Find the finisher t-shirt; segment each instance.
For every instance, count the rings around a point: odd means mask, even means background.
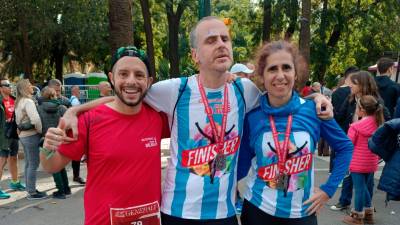
[[[5,111],[6,121],[10,121],[14,112],[15,108],[14,109],[15,105],[15,102],[13,98],[9,97],[8,99],[3,98],[3,104],[5,107]]]
[[[84,197],[85,215],[85,225],[110,225],[110,208],[126,208],[154,202],[160,202],[161,188],[161,172],[160,141],[168,131],[165,120],[155,111],[148,106],[144,104],[137,115],[127,115],[119,113],[105,105],[99,106],[79,116],[79,132],[78,141],[60,146],[59,152],[72,160],[80,160],[83,154],[87,154],[87,164],[88,168],[87,181]],[[87,133],[87,126],[89,126],[89,137]]]
[[[216,157],[216,145],[211,126],[204,107],[198,87],[196,76],[186,78],[180,78],[162,81],[153,85],[149,91],[145,101],[155,108],[167,114],[171,126],[173,120],[173,126],[171,132],[171,158],[168,163],[165,181],[163,188],[161,211],[166,214],[187,219],[217,219],[230,217],[235,215],[234,203],[236,194],[236,170],[238,147],[240,143],[243,122],[245,113],[253,108],[257,103],[260,92],[249,79],[237,79],[237,87],[233,84],[228,84],[229,108],[225,132],[223,153],[226,160],[224,167],[216,170],[213,182],[211,180],[211,163]],[[213,113],[213,118],[219,133],[222,122],[222,116],[224,100],[224,85],[216,89],[205,88],[205,93]],[[174,109],[179,93],[179,89],[184,90],[174,113]],[[185,88],[186,79],[187,83]]]

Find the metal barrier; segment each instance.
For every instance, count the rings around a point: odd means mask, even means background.
[[[96,99],[100,97],[100,93],[97,85],[75,85],[78,86],[80,90],[80,95],[79,99],[81,103],[83,103]],[[65,97],[70,98],[71,96],[71,89],[74,85],[63,85],[63,94]]]

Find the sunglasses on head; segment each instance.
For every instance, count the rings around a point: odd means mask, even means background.
[[[8,84],[1,84],[0,86],[3,87],[10,87],[12,85]]]

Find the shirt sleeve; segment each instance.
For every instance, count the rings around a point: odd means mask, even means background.
[[[144,101],[154,109],[159,112],[161,111],[166,113],[168,115],[172,115],[172,111],[177,98],[179,91],[179,87],[182,79],[176,78],[175,79],[171,79],[157,82],[150,87]]]
[[[251,165],[251,162],[255,155],[255,152],[250,143],[250,129],[248,117],[246,116],[244,123],[243,132],[241,143],[239,150],[238,166],[237,175],[237,179],[238,181],[247,176],[249,169]]]
[[[349,168],[353,150],[353,144],[336,122],[336,121],[332,119],[330,120],[321,120],[321,135],[328,143],[335,152],[335,159],[333,163],[333,167],[332,172],[328,179],[326,183],[321,185],[320,188],[331,197],[333,196],[339,184],[343,179]]]
[[[40,117],[35,104],[33,101],[34,100],[28,99],[30,100],[26,101],[25,108],[27,115],[29,118],[31,124],[35,126],[35,128],[38,133],[42,133],[42,125]]]
[[[86,121],[88,121],[88,112],[85,113],[80,115],[78,119],[78,139],[77,141],[66,144],[62,144],[59,149],[58,151],[63,155],[71,159],[76,161],[80,160],[86,151],[87,143],[87,130]],[[71,136],[73,135],[68,135]]]
[[[242,78],[242,82],[244,90],[244,96],[246,103],[246,112],[248,112],[257,107],[259,103],[259,99],[262,94],[261,92],[256,86],[253,82],[246,78]]]
[[[352,142],[353,144],[354,145],[356,141],[357,137],[357,130],[353,127],[355,126],[350,125],[350,127],[348,131],[348,134],[347,135]]]
[[[162,134],[161,138],[170,138],[170,131],[167,115],[165,113],[161,112],[160,111],[160,115],[162,122]]]

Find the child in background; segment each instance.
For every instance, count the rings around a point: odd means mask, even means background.
[[[372,195],[368,189],[367,184],[371,179],[374,179],[374,172],[377,171],[378,160],[379,160],[378,156],[372,153],[368,146],[368,140],[382,123],[384,122],[383,111],[383,106],[374,96],[366,95],[360,98],[357,103],[356,110],[357,115],[363,119],[351,124],[348,131],[348,135],[354,145],[353,157],[350,166],[350,170],[355,192],[355,209],[351,212],[350,216],[346,216],[343,221],[348,224],[355,225],[367,223],[372,224],[374,223],[373,218],[374,209],[371,205]]]

